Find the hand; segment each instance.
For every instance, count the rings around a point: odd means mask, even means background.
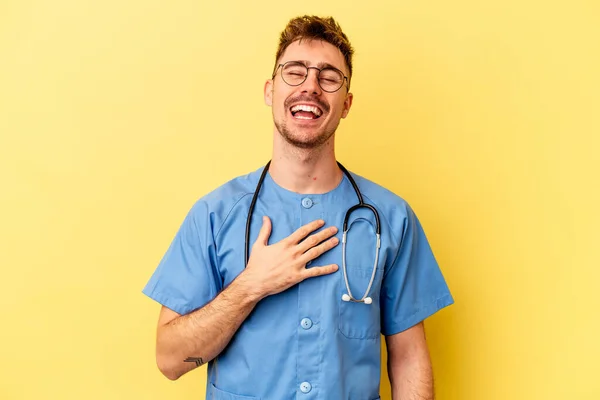
[[[306,264],[337,245],[340,241],[333,236],[339,230],[335,227],[330,227],[312,235],[308,235],[324,225],[324,220],[317,220],[301,227],[289,236],[274,244],[268,246],[268,241],[272,229],[271,220],[267,217],[263,217],[263,224],[256,240],[252,247],[251,255],[246,268],[242,274],[250,287],[260,291],[257,295],[261,298],[284,291],[297,283],[309,278],[334,273],[339,267],[335,264],[306,268]]]

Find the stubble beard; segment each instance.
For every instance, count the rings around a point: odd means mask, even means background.
[[[274,119],[274,122],[277,130],[287,143],[297,148],[307,150],[315,150],[328,142],[335,132],[339,123],[335,126],[328,130],[326,130],[319,134],[313,137],[303,138],[301,135],[297,134],[290,130],[285,122]]]

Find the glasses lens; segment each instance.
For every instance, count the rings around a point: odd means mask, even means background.
[[[307,67],[302,64],[298,63],[288,63],[284,65],[282,72],[282,77],[286,83],[293,86],[300,85],[305,79],[307,75]]]
[[[326,68],[321,71],[319,77],[319,82],[322,89],[329,92],[333,92],[338,90],[343,84],[343,80],[344,78],[343,74],[339,71],[334,69]]]

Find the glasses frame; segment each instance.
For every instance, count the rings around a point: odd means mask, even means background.
[[[330,67],[320,68],[312,66],[307,66],[299,61],[290,60],[282,64],[278,64],[272,75],[272,79],[274,79],[279,69],[283,69],[287,64],[294,63],[302,66],[306,68],[306,74],[304,78],[300,83],[296,84],[290,84],[284,79],[283,74],[281,74],[282,80],[288,85],[293,87],[302,85],[308,77],[310,69],[314,69],[318,71],[317,76],[317,81],[320,88],[324,91],[328,93],[334,93],[340,90],[344,85],[344,81],[345,79],[347,89],[349,92],[349,78],[340,70],[334,67]],[[319,77],[322,70],[333,70],[339,72],[344,79],[341,84],[340,87],[332,91],[324,89],[321,84]]]

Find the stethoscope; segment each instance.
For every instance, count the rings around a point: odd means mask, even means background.
[[[378,262],[380,243],[380,219],[377,211],[372,205],[364,203],[362,195],[357,185],[351,175],[343,165],[338,162],[337,164],[349,180],[360,202],[348,209],[345,215],[343,227],[342,250],[342,262],[343,272],[347,293],[342,295],[342,300],[346,302],[355,302],[367,304],[372,304],[372,298],[368,296],[375,278]],[[348,221],[351,213],[360,208],[365,208],[371,210],[375,217],[376,221],[376,252],[375,259],[369,284],[363,296],[359,299],[355,298],[352,293],[349,284],[346,266],[346,250],[348,226]],[[261,188],[271,161],[269,161],[264,168],[257,184],[250,206],[247,219],[245,235],[245,265],[248,265],[249,253],[250,230],[252,214]]]

